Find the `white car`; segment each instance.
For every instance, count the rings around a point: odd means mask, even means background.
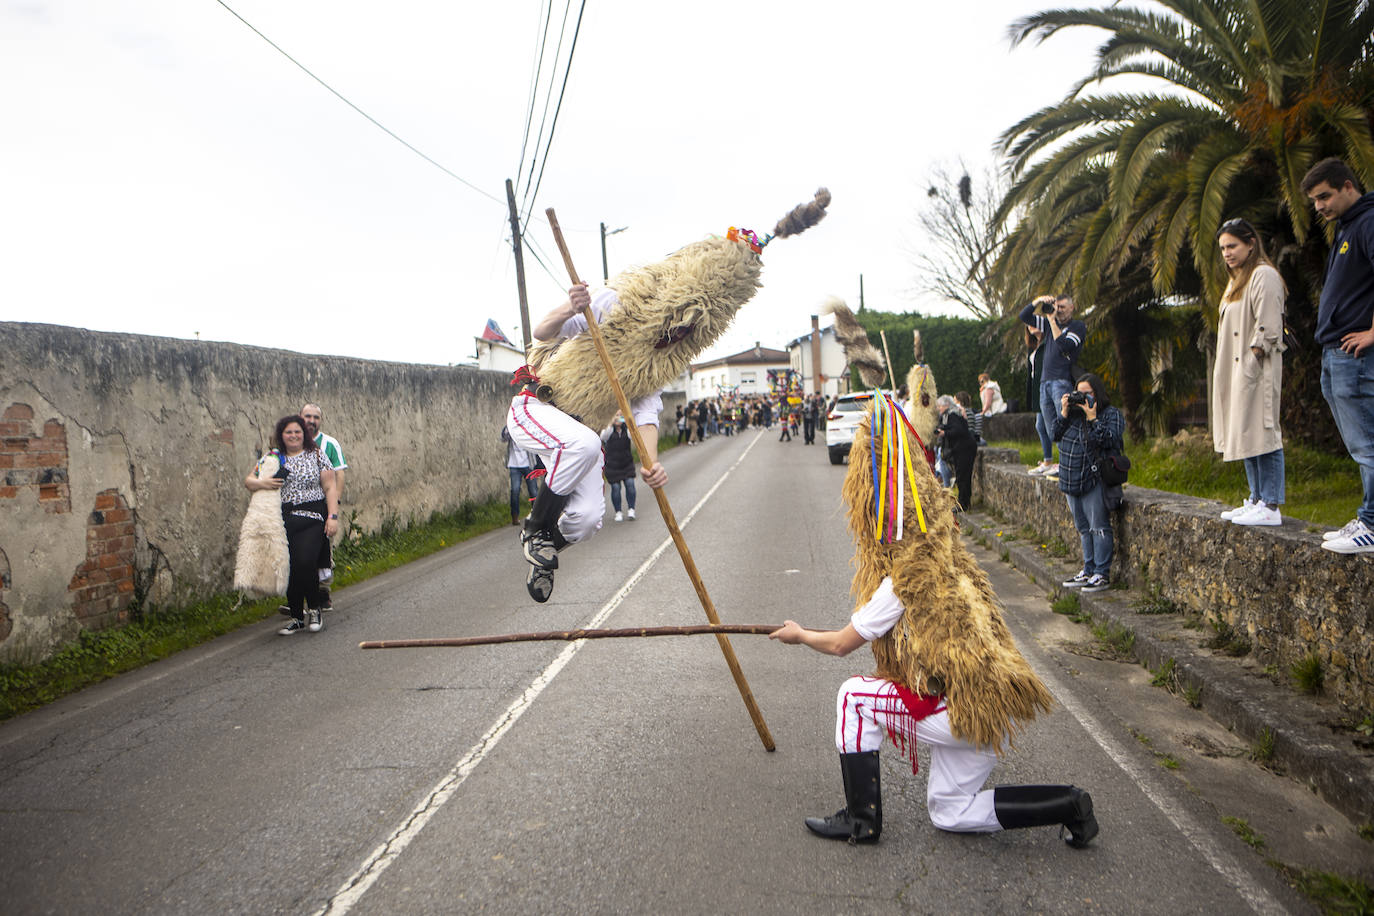
[[[826,422],[826,443],[831,464],[838,465],[843,463],[850,450],[856,428],[864,415],[869,409],[874,395],[873,391],[863,391],[840,396],[827,415]],[[883,394],[890,395],[891,391],[884,391]]]

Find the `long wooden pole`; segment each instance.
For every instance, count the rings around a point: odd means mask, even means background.
[[[884,328],[884,330],[880,330],[880,337],[882,341],[887,368],[891,387],[895,390],[898,386],[893,369]]]
[[[625,628],[580,629],[565,631],[545,631],[469,637],[403,639],[366,641],[359,643],[359,649],[465,647],[535,641],[574,641],[584,639],[599,639],[697,635],[726,633],[752,635],[767,635],[778,629],[780,624],[764,625],[703,625]]]
[[[658,506],[710,624],[719,627],[721,622],[690,553],[662,487],[652,487]],[[595,317],[588,306],[583,308],[588,329],[639,455],[643,458],[648,453],[620,381],[611,361]],[[727,636],[717,632],[716,637],[733,678],[766,750],[775,751],[775,745]],[[581,284],[553,208],[547,208],[546,215],[573,285]]]

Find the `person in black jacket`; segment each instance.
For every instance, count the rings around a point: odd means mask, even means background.
[[[614,510],[614,520],[619,523],[626,515],[622,512],[621,487],[623,483],[628,518],[634,521],[636,496],[635,481],[636,470],[631,448],[631,438],[623,417],[617,415],[610,426],[601,433],[604,455],[604,477],[610,485],[611,499]]]
[[[944,394],[937,399],[936,404],[939,414],[939,420],[936,432],[938,443],[945,461],[953,467],[960,508],[966,512],[970,507],[972,473],[977,451],[977,443],[961,410],[954,398]]]

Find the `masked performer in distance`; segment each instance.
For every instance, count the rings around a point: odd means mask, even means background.
[[[506,418],[513,442],[541,456],[546,471],[521,535],[523,553],[530,566],[525,585],[537,602],[549,600],[561,550],[599,531],[604,511],[600,431],[620,410],[582,313],[589,304],[632,409],[630,420],[640,429],[648,454],[640,454],[641,476],[650,487],[662,487],[668,476],[657,460],[658,422],[663,387],[679,376],[696,356],[720,337],[738,311],[760,286],[762,248],[773,239],[798,234],[821,219],[830,201],[829,191],[820,188],[813,201],[793,209],[763,241],[750,231],[731,228],[727,235],[692,243],[657,264],[626,271],[603,290],[574,285],[567,301],[546,315],[531,331],[536,340],[512,383],[521,386]]]
[[[857,548],[852,589],[860,604],[843,630],[808,630],[789,620],[770,637],[841,657],[869,642],[878,667],[873,675],[849,678],[838,691],[836,732],[847,805],[832,816],[806,818],[806,826],[819,836],[859,843],[877,842],[882,830],[879,749],[885,733],[916,770],[918,741],[930,746],[927,806],[932,823],[939,829],[960,832],[985,832],[1044,825],[1063,825],[1070,847],[1085,847],[1099,831],[1089,794],[1071,785],[983,786],[999,755],[1009,747],[1015,732],[1051,706],[1051,696],[1016,649],[986,576],[959,540],[952,500],[920,456],[921,443],[929,443],[935,427],[935,385],[926,367],[916,366],[908,378],[913,404],[910,421],[889,397],[876,397],[872,411],[856,432],[842,495]]]

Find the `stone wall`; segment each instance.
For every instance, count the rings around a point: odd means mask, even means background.
[[[369,531],[389,517],[420,520],[470,501],[504,498],[508,483],[499,431],[511,393],[505,373],[327,357],[234,345],[103,333],[38,324],[0,323],[0,652],[0,661],[38,659],[85,627],[123,621],[136,594],[172,603],[230,588],[238,531],[249,496],[241,482],[268,441],[276,420],[311,400],[324,406],[324,429],[342,441],[349,463],[341,515]]]
[[[1125,506],[1113,514],[1115,549],[1112,577],[1142,591],[1151,590],[1188,611],[1225,622],[1249,639],[1258,659],[1283,671],[1314,651],[1324,664],[1325,691],[1353,713],[1368,715],[1374,707],[1374,557],[1338,555],[1320,548],[1320,533],[1291,518],[1279,527],[1240,527],[1218,519],[1221,503],[1127,485]],[[1068,545],[1072,558],[1081,556],[1078,536],[1057,481],[1028,476],[1013,449],[983,449],[974,476],[974,501],[1004,520],[1010,534],[1027,525],[1045,543],[1056,537]]]

